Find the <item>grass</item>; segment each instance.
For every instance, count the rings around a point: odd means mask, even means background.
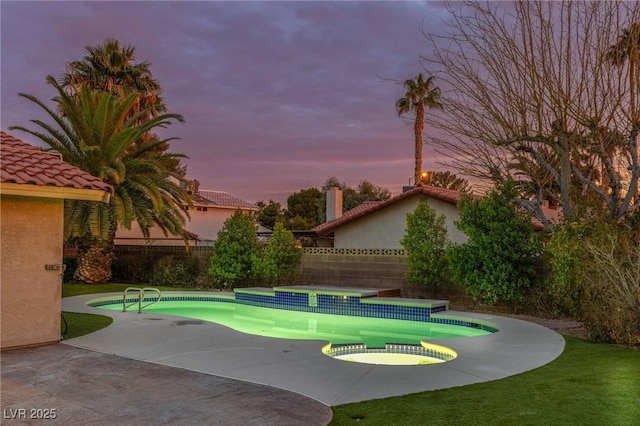
[[[62,316],[61,333],[64,339],[69,339],[82,336],[99,330],[108,326],[113,322],[112,318],[106,316],[100,315],[77,313],[67,312],[63,312]]]
[[[565,350],[556,360],[540,368],[501,380],[460,387],[332,407],[334,415],[330,425],[430,425],[606,425],[610,426],[638,424],[640,417],[640,352],[610,345],[590,342],[567,336]],[[79,314],[64,312],[69,328],[65,338],[77,337],[108,326],[112,319],[99,315]],[[130,284],[86,285],[88,284],[64,284],[63,297],[95,293],[124,291]],[[162,290],[188,291],[192,289],[158,287]]]
[[[593,343],[571,337],[565,337],[566,345],[564,353],[551,363],[531,371],[496,381],[454,388],[351,404],[333,407],[334,415],[331,425],[498,425],[627,425],[636,424],[640,418],[640,352],[605,344]]]

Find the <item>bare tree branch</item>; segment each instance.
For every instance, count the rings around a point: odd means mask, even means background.
[[[639,197],[640,166],[638,159],[638,109],[633,100],[637,92],[635,70],[640,68],[640,59],[630,44],[622,42],[621,35],[636,34],[631,30],[640,26],[640,3],[616,1],[608,2],[552,2],[536,1],[507,3],[467,1],[448,3],[447,32],[438,34],[423,33],[433,52],[428,58],[422,58],[425,70],[438,79],[442,92],[443,111],[429,114],[428,124],[439,133],[430,141],[447,160],[448,167],[465,176],[492,180],[496,174],[524,178],[532,185],[542,184],[547,179],[529,175],[534,169],[522,170],[520,161],[513,161],[525,152],[555,179],[555,184],[538,188],[537,196],[559,199],[565,217],[571,218],[583,211],[582,205],[587,201],[591,208],[602,206],[602,212],[615,219],[623,216]],[[607,53],[615,48],[628,49],[627,63],[613,63]],[[537,150],[541,147],[551,147],[559,166],[554,168]],[[627,141],[627,145],[614,143],[612,134],[621,135]]]

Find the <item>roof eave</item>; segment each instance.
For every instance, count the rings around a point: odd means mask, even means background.
[[[103,202],[108,204],[111,194],[106,191],[98,189],[74,188],[68,187],[46,186],[26,184],[21,184],[6,182],[0,182],[0,194],[41,198],[66,199]]]
[[[229,206],[219,205],[211,203],[207,204],[203,203],[195,202],[193,204],[194,207],[201,207],[215,209],[230,210],[253,211],[257,211],[260,209],[252,207],[234,206]]]
[[[215,206],[208,206],[222,209],[243,210],[250,211],[256,211],[260,210],[256,207],[235,206],[234,206],[214,205]]]

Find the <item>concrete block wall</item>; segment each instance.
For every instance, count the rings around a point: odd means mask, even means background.
[[[324,285],[350,287],[383,288],[399,288],[403,289],[409,285],[403,277],[407,269],[404,255],[377,255],[310,253],[304,252],[299,277],[304,285]]]

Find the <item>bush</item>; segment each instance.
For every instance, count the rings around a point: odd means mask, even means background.
[[[293,234],[285,228],[283,224],[279,222],[275,227],[261,258],[257,269],[259,276],[272,285],[290,284],[293,280],[302,258],[302,253]]]
[[[193,256],[189,256],[183,259],[177,259],[172,256],[164,256],[158,260],[153,269],[150,280],[150,284],[156,286],[183,287],[195,287],[197,278],[200,272],[199,262],[197,258]]]
[[[210,289],[215,287],[215,282],[213,278],[209,273],[208,270],[201,270],[199,274],[197,276],[195,280],[195,286],[199,288],[205,288]]]
[[[467,243],[451,247],[449,251],[450,264],[455,278],[465,289],[468,295],[475,300],[492,305],[503,302],[513,305],[524,301],[536,279],[536,264],[541,252],[540,242],[535,234],[530,215],[521,214],[514,203],[517,194],[512,181],[507,181],[492,191],[489,196],[479,200],[474,200],[468,196],[463,197],[460,206],[460,219],[456,224],[468,237]]]
[[[578,319],[582,318],[581,303],[583,296],[583,283],[586,271],[586,265],[588,261],[586,240],[593,236],[596,231],[593,224],[588,223],[572,222],[556,227],[553,231],[545,249],[545,257],[551,271],[550,275],[547,280],[547,290],[560,309]]]
[[[218,235],[213,247],[213,254],[210,260],[209,274],[218,286],[226,288],[253,283],[256,276],[255,268],[259,260],[261,248],[256,235],[257,226],[252,216],[236,211],[224,224]]]
[[[585,245],[586,254],[584,263],[583,292],[580,305],[585,323],[592,339],[634,346],[640,344],[640,229],[618,224],[599,224],[599,230]]]
[[[446,216],[442,215],[437,216],[435,210],[426,203],[421,202],[412,213],[407,213],[407,227],[401,243],[407,254],[406,262],[408,270],[405,276],[409,283],[431,287],[434,299],[438,297],[438,290],[448,282],[449,268],[446,255],[447,247],[447,231],[444,224]]]
[[[154,261],[144,254],[123,254],[115,257],[112,266],[112,277],[111,281],[115,282],[130,283],[143,283],[148,282]]]

